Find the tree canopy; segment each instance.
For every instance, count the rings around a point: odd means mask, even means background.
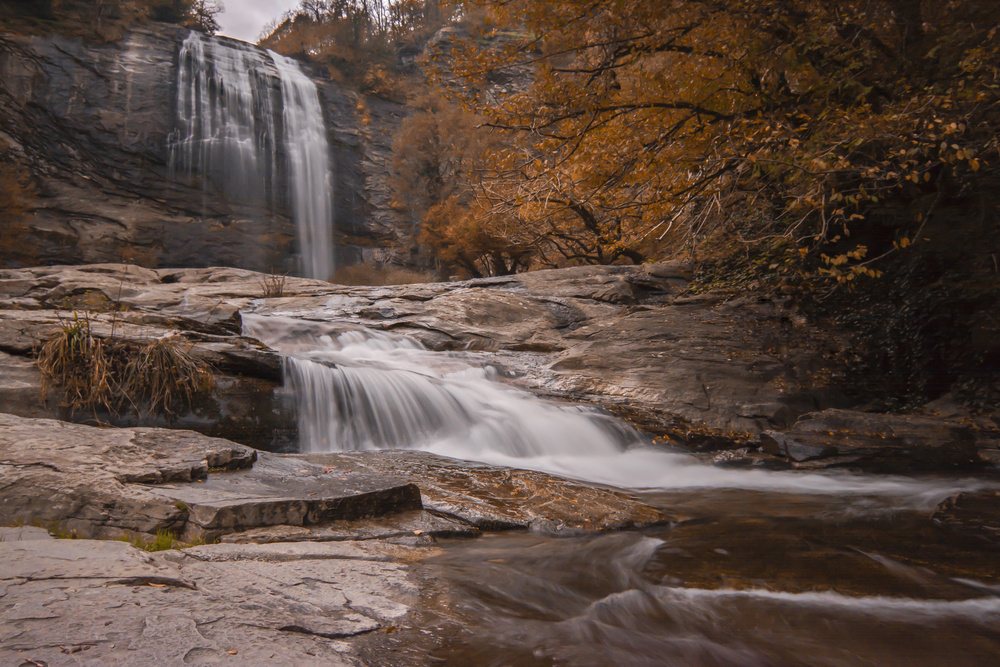
[[[966,198],[969,206],[996,181],[1000,4],[987,0],[563,0],[541,3],[525,0],[465,0],[460,11],[478,20],[471,35],[455,43],[437,76],[453,100],[484,118],[483,125],[510,138],[476,185],[475,209],[509,226],[533,230],[538,238],[537,263],[640,261],[682,249],[694,256],[712,251],[713,244],[741,244],[756,252],[767,251],[782,270],[811,272],[841,283],[878,272],[877,258],[930,238],[946,202]],[[528,85],[497,87],[496,81],[515,77],[529,71]]]

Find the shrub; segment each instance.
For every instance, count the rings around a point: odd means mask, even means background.
[[[43,381],[43,398],[56,387],[62,392],[64,405],[72,410],[105,411],[114,414],[129,408],[154,412],[171,413],[178,405],[191,403],[196,394],[212,387],[213,379],[210,367],[203,361],[193,357],[171,337],[138,343],[113,335],[103,339],[92,332],[89,318],[74,314],[73,321],[64,325],[57,334],[44,343],[37,358]]]

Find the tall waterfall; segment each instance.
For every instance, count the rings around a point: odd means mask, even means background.
[[[333,271],[332,206],[333,177],[330,165],[328,143],[316,84],[303,73],[295,60],[245,44],[192,32],[181,45],[177,89],[177,129],[170,138],[171,171],[191,182],[200,178],[205,189],[210,181],[231,203],[260,210],[286,201],[297,227],[301,274],[326,281]],[[288,165],[283,174],[278,166],[283,156]],[[284,153],[279,152],[279,126]],[[286,183],[288,196],[282,195]]]
[[[304,272],[307,277],[328,280],[333,273],[332,239],[331,222],[333,218],[332,203],[333,182],[329,162],[328,143],[316,84],[302,72],[297,61],[269,51],[281,79],[285,143],[289,165],[289,179],[294,217],[296,222]]]
[[[212,181],[232,203],[259,206],[274,200],[277,153],[274,106],[269,79],[273,76],[261,51],[248,45],[221,41],[192,31],[182,44],[179,60],[177,103],[178,129],[171,138],[170,153],[172,170],[190,180],[200,178]]]

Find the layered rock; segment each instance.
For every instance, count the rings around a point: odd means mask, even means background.
[[[186,540],[212,540],[242,533],[232,541],[333,541],[345,539],[453,534],[477,535],[480,529],[607,530],[665,522],[664,514],[625,495],[538,473],[456,462],[427,454],[388,451],[316,456],[266,454],[229,441],[180,430],[145,428],[123,429],[98,428],[45,419],[26,419],[0,413],[0,511],[6,522],[49,525],[82,537],[114,537],[136,533],[154,535],[165,530]],[[373,521],[356,529],[346,522]]]
[[[753,439],[760,430],[788,428],[800,414],[850,403],[835,387],[837,338],[812,329],[793,309],[779,302],[713,294],[686,296],[687,276],[684,266],[588,267],[528,273],[513,277],[391,287],[345,287],[297,279],[286,280],[281,297],[264,298],[263,275],[231,269],[148,270],[107,265],[24,269],[0,273],[0,328],[4,351],[27,355],[79,308],[102,308],[113,311],[92,315],[93,326],[135,337],[161,335],[167,330],[183,332],[193,351],[228,372],[275,382],[274,354],[237,335],[240,309],[266,314],[285,314],[329,321],[331,327],[359,325],[410,336],[434,350],[465,350],[479,355],[478,361],[503,368],[510,381],[539,392],[593,402],[620,413],[649,431],[665,433],[695,445]]]

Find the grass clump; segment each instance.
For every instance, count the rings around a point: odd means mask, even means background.
[[[43,382],[43,398],[55,390],[62,394],[62,404],[75,412],[83,410],[95,412],[102,410],[115,415],[129,408],[170,414],[180,405],[190,405],[195,395],[212,388],[213,376],[207,363],[190,355],[173,337],[137,342],[125,340],[118,336],[100,337],[93,332],[89,318],[74,314],[73,320],[65,324],[58,333],[44,343],[38,355],[38,362]]]
[[[263,298],[274,298],[283,297],[285,293],[286,280],[286,276],[272,273],[264,277],[259,283]]]
[[[123,535],[117,539],[120,541],[125,542],[139,549],[150,552],[163,551],[174,549],[180,549],[207,544],[205,540],[200,538],[187,542],[181,542],[172,532],[160,529],[152,539],[147,539],[146,536],[140,533],[131,533]]]

